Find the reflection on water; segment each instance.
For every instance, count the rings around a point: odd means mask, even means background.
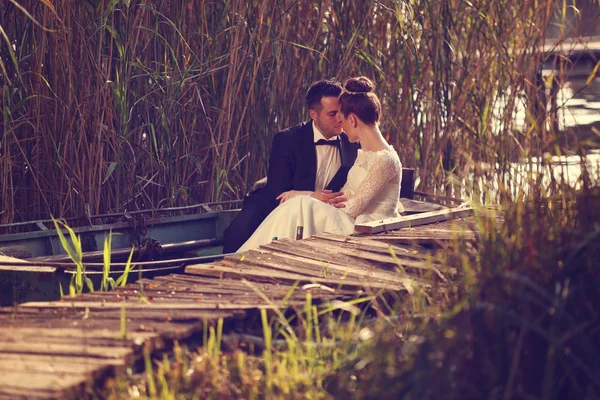
[[[573,130],[580,139],[595,137],[597,144],[600,138],[600,78],[595,79],[587,86],[585,78],[570,79],[564,83],[557,96],[559,130]],[[542,183],[546,185],[553,179],[559,182],[564,182],[576,188],[579,184],[583,165],[587,169],[593,182],[599,183],[600,175],[600,149],[593,149],[588,151],[588,155],[583,164],[580,156],[551,156],[547,154],[541,159],[537,157],[532,157],[529,162],[512,164],[513,180],[511,186],[514,191],[528,186],[527,182],[531,181],[532,176],[542,176]],[[524,127],[526,115],[525,105],[521,104],[516,117],[518,126]],[[552,71],[543,71],[543,75],[549,75]]]
[[[474,197],[479,197],[478,202],[497,201],[500,192],[504,193],[509,190],[513,199],[517,198],[520,193],[527,194],[532,188],[531,183],[535,182],[544,190],[549,189],[553,182],[560,185],[565,184],[577,189],[581,187],[582,181],[582,171],[584,167],[588,173],[591,186],[600,186],[600,150],[591,150],[584,159],[578,156],[551,156],[547,153],[543,158],[533,157],[527,162],[515,163],[510,163],[509,174],[502,174],[502,190],[500,190],[500,183],[497,179],[485,180],[475,180],[467,181],[454,187],[460,194],[456,193],[455,197],[474,200]]]
[[[600,78],[596,78],[588,85],[586,85],[586,79],[577,78],[567,80],[563,85],[557,96],[558,112],[558,120],[560,130],[577,127],[588,126],[595,124],[600,125]],[[517,126],[521,128],[525,126],[527,112],[525,103],[521,102],[517,111],[516,118]],[[544,70],[542,74],[544,77],[550,75],[552,71],[548,70]]]
[[[585,78],[575,78],[564,82],[557,96],[559,135],[565,135],[565,131],[575,134],[581,143],[586,142],[587,155],[583,161],[581,157],[572,155],[554,156],[547,153],[542,157],[534,157],[510,164],[509,175],[503,175],[503,185],[510,190],[515,198],[520,191],[528,191],[531,182],[540,178],[543,187],[547,187],[552,182],[565,183],[576,188],[581,184],[581,174],[584,167],[588,171],[592,184],[600,185],[600,128],[600,78],[593,79],[588,86]],[[475,188],[479,193],[490,195],[493,199],[498,193],[499,183],[493,180],[484,182],[471,182],[475,187],[469,188],[462,186],[460,189],[461,195],[456,197],[467,198],[471,197]],[[525,129],[527,114],[526,104],[523,100],[518,106],[515,116],[516,128]],[[496,115],[501,116],[504,105],[501,98],[496,105]],[[543,71],[544,76],[550,75],[551,71]],[[499,126],[497,130],[501,131],[503,127]],[[497,165],[497,169],[501,171],[501,166]]]
[[[514,181],[512,186],[514,187],[513,193],[517,190],[527,188],[531,179],[540,176],[542,177],[542,186],[547,187],[553,180],[560,183],[566,183],[571,186],[576,188],[580,186],[581,182],[581,176],[583,166],[587,170],[590,175],[592,183],[599,184],[600,176],[600,150],[591,150],[584,161],[580,156],[548,156],[541,159],[534,156],[531,160],[531,164],[513,164],[512,167]]]
[[[559,115],[559,126],[561,130],[572,127],[584,125],[591,125],[600,122],[600,78],[595,78],[590,85],[586,87],[584,79],[568,80],[558,95]]]

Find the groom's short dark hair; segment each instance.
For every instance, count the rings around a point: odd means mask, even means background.
[[[309,109],[320,111],[321,107],[321,99],[324,97],[339,97],[342,91],[342,87],[341,83],[335,80],[327,80],[323,79],[315,82],[311,85],[307,92],[306,97],[307,105]]]

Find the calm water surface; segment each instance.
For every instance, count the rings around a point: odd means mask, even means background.
[[[567,81],[558,95],[558,121],[560,130],[571,129],[578,129],[586,137],[597,135],[600,140],[600,78],[596,78],[591,84],[586,86],[586,79],[575,79]],[[577,186],[581,175],[582,167],[582,157],[565,155],[539,158],[533,157],[530,164],[513,164],[516,180],[516,186],[521,186],[531,175],[532,168],[536,173],[542,173],[545,181],[549,182],[552,176],[556,179],[564,179],[573,186]],[[600,176],[600,149],[591,149],[585,160],[585,166],[591,174],[592,179],[596,178],[596,184]],[[523,105],[517,112],[517,123],[524,127],[526,113]],[[544,71],[545,76],[552,71]]]
[[[548,185],[553,179],[559,182],[565,182],[574,187],[578,187],[581,182],[582,167],[585,166],[595,184],[600,185],[600,149],[591,148],[585,159],[575,155],[552,156],[548,153],[543,157],[533,157],[518,163],[511,164],[509,181],[502,183],[508,186],[515,197],[522,190],[526,191],[530,188],[528,182],[541,176],[543,184]],[[595,138],[595,143],[600,143],[600,79],[596,78],[590,85],[586,85],[586,79],[575,79],[567,81],[563,86],[557,97],[559,109],[558,114],[559,130],[571,130],[578,131],[579,140],[590,137]],[[494,198],[498,191],[498,183],[475,183],[481,193],[485,193]],[[521,103],[515,116],[518,127],[525,129],[526,111],[525,103]],[[470,198],[470,190],[463,188],[460,195],[454,197]],[[546,76],[552,71],[545,71]],[[496,107],[502,107],[501,103]],[[496,165],[498,171],[500,166]]]

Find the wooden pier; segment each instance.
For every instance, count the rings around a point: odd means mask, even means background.
[[[431,254],[442,249],[459,233],[465,237],[475,239],[474,217],[464,217],[456,220],[374,234],[365,234],[346,237],[324,233],[303,241],[279,240],[253,251],[226,257],[219,262],[187,266],[185,273],[141,280],[111,292],[87,293],[50,302],[32,302],[0,309],[0,398],[82,398],[107,378],[119,375],[128,367],[143,359],[145,352],[152,354],[171,349],[175,341],[200,341],[207,326],[215,326],[223,318],[226,331],[238,327],[259,309],[303,305],[309,292],[315,303],[325,304],[334,300],[344,300],[382,293],[386,291],[405,292],[416,286],[430,288],[453,279],[456,271],[432,259]]]
[[[570,37],[562,40],[554,39],[546,39],[543,46],[543,51],[548,54],[557,55],[570,56],[574,57],[588,55],[595,55],[597,59],[600,54],[600,36],[589,36],[585,37]]]
[[[545,69],[557,71],[565,74],[571,78],[588,78],[593,71],[597,77],[600,73],[597,67],[600,61],[600,36],[588,36],[579,38],[571,37],[560,40],[554,39],[547,39],[544,43],[542,47],[543,52],[546,56],[542,66]]]

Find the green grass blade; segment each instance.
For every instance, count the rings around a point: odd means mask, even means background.
[[[125,286],[127,282],[128,276],[131,270],[131,263],[134,252],[135,247],[132,246],[128,259],[125,266],[125,269],[122,275],[118,278],[116,282],[116,286],[121,286],[121,287]]]
[[[105,238],[104,242],[103,257],[103,278],[101,284],[101,291],[105,291],[109,290],[109,284],[108,282],[111,265],[111,260],[112,238],[112,230],[110,230],[109,235]]]

